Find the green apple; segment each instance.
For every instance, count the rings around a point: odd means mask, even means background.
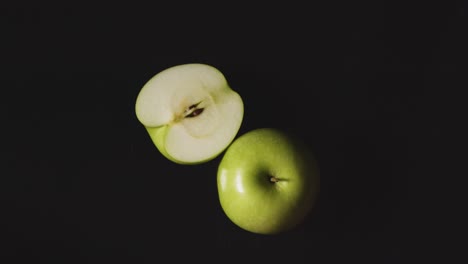
[[[218,168],[217,175],[218,194],[222,209],[230,220],[242,229],[259,234],[277,234],[291,229],[303,221],[314,206],[319,192],[319,168],[312,152],[296,137],[274,128],[261,128],[250,131],[234,140],[225,153]]]
[[[198,164],[216,158],[233,141],[240,128],[243,119],[244,109],[243,101],[239,94],[230,87],[222,73],[213,66],[197,63],[190,63],[171,67],[160,72],[151,78],[141,89],[136,99],[135,110],[137,118],[146,129],[150,137],[157,148],[165,157],[174,162],[181,164]]]

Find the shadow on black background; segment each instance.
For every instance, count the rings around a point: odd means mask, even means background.
[[[187,251],[201,248],[198,252],[237,254],[253,251],[269,260],[285,259],[292,263],[340,263],[352,261],[370,263],[400,263],[408,260],[406,254],[427,243],[425,230],[431,224],[420,221],[419,213],[429,209],[415,194],[422,176],[440,169],[430,152],[439,147],[434,139],[440,138],[442,115],[433,106],[443,86],[456,86],[454,77],[459,71],[456,53],[463,8],[459,6],[427,6],[424,13],[416,6],[403,9],[398,4],[360,3],[337,5],[325,4],[309,9],[302,7],[275,7],[271,10],[256,10],[217,14],[159,9],[97,9],[16,7],[2,11],[4,63],[2,71],[2,119],[8,122],[3,153],[7,162],[0,181],[2,256],[48,263],[100,263],[104,262],[151,263],[175,249],[175,257],[183,257]],[[287,233],[276,236],[259,236],[239,229],[226,218],[218,202],[216,186],[216,169],[221,157],[199,166],[183,166],[171,163],[159,154],[134,115],[134,103],[140,88],[153,75],[167,67],[190,62],[199,62],[213,65],[222,71],[231,85],[245,100],[245,116],[239,135],[259,127],[276,127],[299,135],[316,154],[322,174],[321,193],[316,208],[302,225]]]

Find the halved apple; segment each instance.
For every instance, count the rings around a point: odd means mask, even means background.
[[[229,146],[239,131],[244,116],[244,107],[242,99],[239,94],[230,87],[222,73],[213,66],[197,63],[191,63],[171,67],[160,72],[153,77],[143,86],[136,99],[135,109],[137,118],[146,129],[158,150],[168,159],[179,164],[197,164],[211,160],[216,157]]]

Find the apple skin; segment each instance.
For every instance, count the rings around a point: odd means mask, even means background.
[[[235,140],[226,151],[218,167],[217,178],[218,193],[221,206],[228,218],[235,224],[245,230],[255,233],[269,235],[281,233],[289,230],[300,224],[312,209],[318,197],[320,180],[318,165],[312,153],[298,138],[274,128],[260,128],[246,133]],[[277,182],[271,182],[271,176],[274,176]]]
[[[145,127],[149,135],[153,142],[153,143],[162,155],[169,160],[178,164],[185,165],[191,164],[195,165],[199,163],[192,163],[180,161],[174,158],[168,154],[164,146],[164,140],[166,136],[167,131],[169,127],[166,125],[167,126],[156,127],[158,128]]]

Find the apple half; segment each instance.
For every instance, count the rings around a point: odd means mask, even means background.
[[[160,72],[151,78],[142,88],[137,97],[135,107],[136,115],[139,121],[145,127],[157,149],[168,159],[179,164],[199,164],[213,159],[226,149],[234,139],[240,128],[243,119],[244,111],[243,101],[239,94],[230,87],[222,73],[213,66],[199,63],[191,63],[174,66]]]

